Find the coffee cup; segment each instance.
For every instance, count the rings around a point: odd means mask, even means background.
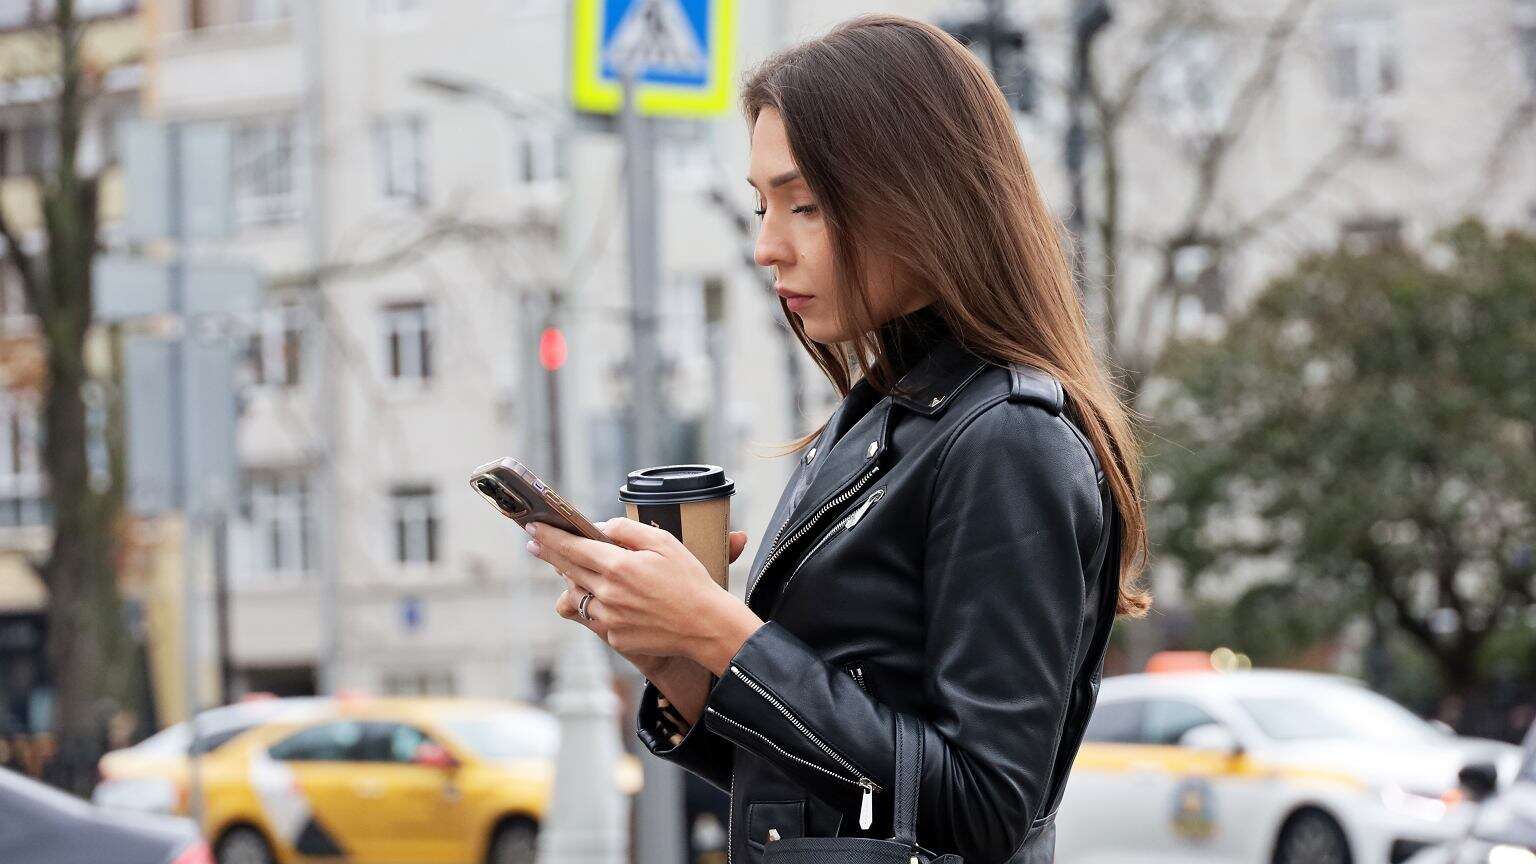
[[[707,569],[713,579],[723,588],[728,588],[729,542],[729,503],[736,487],[720,466],[697,464],[659,466],[631,471],[625,484],[619,488],[618,499],[625,504],[627,518],[661,528],[679,539]]]

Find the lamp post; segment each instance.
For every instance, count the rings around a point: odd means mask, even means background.
[[[1093,41],[1113,19],[1108,0],[1073,0],[1072,27],[1072,76],[1068,102],[1068,126],[1065,142],[1065,154],[1071,192],[1071,209],[1068,219],[1069,230],[1073,236],[1074,263],[1080,269],[1084,234],[1087,225],[1086,202],[1083,171],[1087,144],[1082,114],[1082,105],[1088,94],[1092,80],[1091,51]]]

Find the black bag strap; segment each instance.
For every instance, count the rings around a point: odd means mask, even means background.
[[[916,828],[918,809],[918,795],[921,779],[924,737],[920,721],[914,715],[896,711],[895,748],[895,770],[893,839],[911,847],[916,847]]]

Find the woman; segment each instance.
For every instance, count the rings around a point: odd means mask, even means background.
[[[960,853],[968,864],[1051,861],[1056,806],[1095,700],[1105,644],[1115,614],[1143,615],[1150,598],[1135,582],[1145,545],[1135,442],[1123,410],[1095,359],[1056,225],[1033,179],[1001,91],[968,51],[935,26],[897,16],[866,16],[766,60],[743,85],[743,104],[751,131],[750,180],[759,200],[758,264],[773,268],[791,327],[844,398],[825,426],[794,444],[803,451],[748,576],[745,603],[722,589],[670,533],[620,517],[602,526],[624,549],[537,525],[529,549],[564,573],[570,586],[556,610],[601,636],[646,675],[636,734],[654,752],[730,792],[729,859],[734,864],[761,860],[766,842],[796,836],[890,836],[895,711],[921,718],[926,753],[918,799],[918,843],[931,851]],[[747,538],[732,532],[733,560]]]

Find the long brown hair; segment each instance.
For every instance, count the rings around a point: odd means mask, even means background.
[[[961,44],[933,24],[895,15],[865,15],[846,21],[823,36],[777,52],[750,72],[742,85],[742,105],[750,130],[765,107],[782,116],[794,160],[826,220],[836,261],[840,314],[858,336],[852,344],[823,345],[808,338],[798,317],[780,301],[793,332],[842,396],[853,384],[852,360],[880,393],[894,392],[883,358],[887,347],[872,311],[864,261],[871,255],[887,256],[898,279],[908,280],[928,297],[962,344],[982,358],[1030,364],[1060,379],[1075,415],[1103,464],[1122,522],[1118,614],[1141,617],[1150,606],[1150,595],[1139,582],[1147,547],[1140,475],[1140,450],[1126,409],[1097,360],[1062,242],[1065,232],[1046,205],[1019,140],[1006,99],[984,66]],[[793,444],[797,450],[822,432],[818,429]]]

